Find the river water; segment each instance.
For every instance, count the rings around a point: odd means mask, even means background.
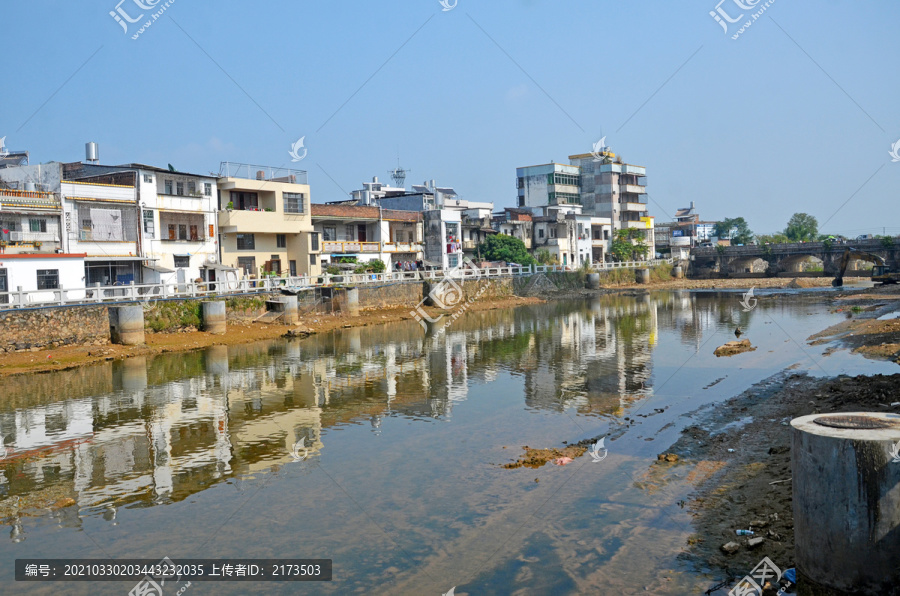
[[[846,316],[802,292],[743,311],[740,293],[680,291],[600,298],[465,314],[444,334],[427,336],[415,321],[345,330],[312,337],[121,361],[56,373],[0,379],[0,434],[7,453],[0,463],[0,510],[10,535],[0,540],[0,585],[4,594],[128,594],[136,582],[15,583],[15,558],[186,558],[333,559],[333,582],[252,584],[204,581],[163,586],[164,593],[205,594],[443,594],[455,587],[457,594],[700,594],[720,577],[684,562],[691,517],[677,503],[688,496],[691,485],[658,475],[655,456],[673,443],[698,407],[727,399],[788,366],[818,376],[893,372],[896,366],[806,344],[807,337]],[[505,469],[500,466],[517,458],[525,447],[563,447],[562,442],[604,436],[608,456],[597,463],[586,455],[565,466]],[[716,358],[712,350],[732,338],[738,324],[758,350],[728,358]]]

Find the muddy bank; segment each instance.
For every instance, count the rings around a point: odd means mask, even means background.
[[[696,488],[686,505],[692,514],[695,533],[688,542],[689,557],[698,567],[716,569],[729,584],[726,591],[765,555],[783,569],[794,566],[790,437],[790,420],[807,414],[857,411],[900,412],[900,406],[890,406],[896,399],[896,389],[900,384],[900,375],[844,376],[823,380],[785,372],[766,380],[727,402],[709,407],[699,423],[686,428],[670,450],[698,469],[714,469],[711,475],[697,475]],[[730,542],[738,544],[736,552],[724,552],[721,547]],[[752,529],[755,534],[742,536],[735,534],[738,529]],[[764,538],[758,545],[752,545],[753,538]]]
[[[357,316],[342,314],[314,314],[301,317],[298,325],[264,324],[249,322],[229,322],[227,332],[222,335],[213,335],[195,330],[170,333],[145,332],[146,346],[125,346],[113,344],[98,346],[78,346],[57,348],[35,352],[12,353],[0,355],[0,377],[8,375],[63,370],[110,360],[172,352],[181,352],[201,349],[215,345],[235,345],[279,338],[291,331],[296,335],[303,335],[327,332],[335,329],[367,326],[413,319],[410,307],[363,311]],[[468,311],[478,311],[507,308],[544,302],[539,298],[506,297],[495,299],[481,299],[468,305]],[[432,317],[445,312],[439,309],[424,308]]]

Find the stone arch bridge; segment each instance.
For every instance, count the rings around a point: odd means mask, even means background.
[[[771,276],[801,272],[801,264],[813,257],[821,261],[824,269],[823,276],[835,276],[838,272],[841,260],[846,249],[872,254],[881,257],[893,272],[900,270],[900,238],[894,238],[889,245],[882,239],[876,239],[846,242],[820,242],[695,248],[691,250],[689,273],[693,275],[715,274],[739,276],[743,274],[764,272]]]

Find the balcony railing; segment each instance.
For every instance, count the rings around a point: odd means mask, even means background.
[[[307,172],[304,170],[298,170],[286,168],[229,162],[221,162],[219,176],[224,177],[242,178],[253,180],[260,180],[289,183],[303,184],[307,184]]]
[[[384,243],[384,248],[382,249],[386,252],[405,253],[423,252],[423,247],[421,243]]]
[[[324,241],[322,252],[325,253],[376,253],[380,252],[380,243],[376,242],[328,241]]]

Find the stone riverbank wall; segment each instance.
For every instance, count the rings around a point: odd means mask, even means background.
[[[0,353],[32,351],[68,345],[100,345],[110,343],[109,308],[104,305],[85,306],[69,306],[0,312]],[[199,328],[201,321],[201,300],[166,300],[147,304],[144,310],[145,330],[155,332],[175,332]],[[428,285],[422,282],[399,282],[378,286],[358,287],[358,306],[362,311],[406,307],[413,309],[425,298]],[[332,287],[308,290],[298,294],[299,315],[332,312],[339,313],[347,310],[347,288]],[[441,289],[447,293],[461,287],[463,299],[496,299],[514,295],[512,278],[499,278],[456,282],[444,284]],[[226,298],[226,316],[229,323],[252,321],[266,312],[266,301],[282,294],[256,294]]]

